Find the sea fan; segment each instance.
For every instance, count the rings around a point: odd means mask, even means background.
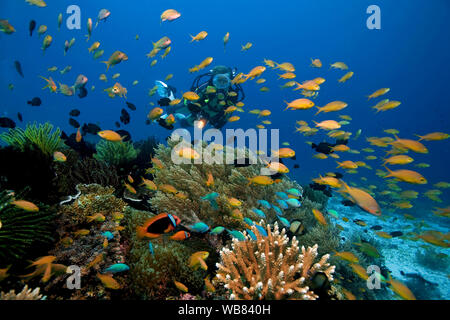
[[[52,222],[54,218],[54,213],[50,211],[48,207],[40,206],[39,212],[28,212],[9,204],[12,200],[11,192],[7,191],[0,191],[0,219],[1,223],[0,234],[0,260],[2,264],[6,264],[25,259],[27,254],[34,248],[40,247],[52,242]]]
[[[130,142],[114,142],[103,140],[96,145],[97,152],[93,155],[95,159],[103,161],[109,164],[109,165],[120,166],[124,165],[129,162],[135,160],[140,150],[134,148],[133,144]]]
[[[57,150],[63,147],[64,145],[60,137],[61,133],[59,128],[56,128],[53,132],[53,125],[47,122],[48,123],[36,125],[38,123],[33,123],[32,125],[28,124],[25,130],[21,128],[17,128],[11,129],[7,132],[0,134],[0,139],[9,145],[24,151],[28,147],[35,147],[42,151],[44,154],[51,155]]]

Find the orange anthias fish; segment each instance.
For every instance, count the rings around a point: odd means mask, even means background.
[[[0,269],[0,282],[7,278],[10,275],[7,273],[11,266],[12,265],[10,265],[3,269]]]
[[[295,151],[290,148],[281,148],[278,150],[272,150],[273,157],[286,158],[291,158],[295,156]]]
[[[88,269],[89,269],[94,266],[98,264],[103,261],[104,257],[104,253],[100,253],[85,267]]]
[[[360,265],[353,263],[352,262],[349,266],[351,267],[354,273],[358,275],[361,279],[366,280],[367,280],[369,276],[368,275],[365,269]]]
[[[371,195],[364,191],[360,189],[352,187],[349,187],[346,183],[342,181],[344,188],[345,189],[341,191],[348,193],[350,196],[359,207],[368,212],[374,215],[379,216],[381,215],[381,210],[378,204],[374,198]]]
[[[153,166],[159,169],[160,169],[164,168],[164,166],[161,160],[160,160],[156,158],[151,158],[151,162],[153,163]]]
[[[119,283],[115,280],[111,274],[103,274],[97,273],[97,276],[101,281],[106,288],[113,289],[120,289],[121,287]]]
[[[137,235],[139,239],[146,238],[155,238],[159,237],[164,233],[172,232],[175,228],[181,221],[177,216],[171,214],[165,213],[161,213],[149,219],[141,226],[137,226]]]
[[[385,166],[386,170],[390,173],[388,175],[384,176],[384,178],[393,177],[404,182],[407,182],[413,184],[427,184],[427,180],[419,173],[411,170],[402,169],[400,170],[392,171],[386,167]]]
[[[359,260],[354,254],[350,252],[343,251],[341,252],[335,252],[335,255],[339,257],[344,260],[354,263],[357,263]]]
[[[265,176],[259,175],[261,176],[256,176],[251,178],[247,178],[249,181],[248,185],[252,184],[263,185],[270,185],[274,183],[273,179],[269,176]]]
[[[213,176],[211,172],[210,173],[209,171],[208,176],[206,183],[206,186],[210,187],[214,185],[214,180]]]
[[[183,292],[188,292],[188,288],[182,283],[174,280],[175,281],[173,281],[175,285],[177,288],[178,289]]]
[[[396,280],[392,279],[392,278],[389,272],[389,281],[387,281],[391,286],[391,290],[393,291],[403,299],[408,300],[416,300],[414,294],[410,291],[411,290],[407,287],[402,283]]]
[[[208,258],[209,254],[209,252],[205,251],[198,251],[191,255],[188,262],[190,267],[194,268],[194,270],[197,270],[199,266],[200,267],[204,270],[207,270],[208,268],[206,263],[204,260]]]
[[[194,38],[194,36],[190,35],[192,39],[191,38],[191,42],[196,41],[204,40],[207,36],[209,34],[205,31],[203,31],[199,32]]]
[[[47,85],[42,88],[43,89],[49,88],[50,92],[55,93],[57,92],[57,86],[56,84],[50,76],[49,79],[45,78],[41,76],[39,76],[47,82]]]
[[[114,131],[110,130],[104,130],[98,132],[98,135],[102,138],[109,141],[116,142],[122,141],[126,136],[121,137],[119,134]]]
[[[181,15],[177,10],[173,9],[167,9],[169,10],[165,10],[161,15],[161,22],[168,21],[172,21],[180,17]]]
[[[176,188],[174,186],[167,184],[163,184],[159,186],[159,190],[163,191],[163,192],[175,194],[178,192]]]
[[[76,141],[77,143],[81,142],[82,138],[82,134],[81,133],[80,128],[77,129],[76,137]]]
[[[33,212],[38,212],[39,210],[39,209],[36,205],[31,202],[23,200],[15,200],[17,201],[12,201],[11,204],[26,211]]]
[[[396,139],[393,143],[389,143],[394,146],[399,146],[400,148],[404,148],[413,151],[417,153],[428,153],[428,149],[421,143],[417,141],[408,139],[400,139],[398,136],[394,135]]]
[[[312,211],[314,216],[318,222],[322,225],[327,225],[327,222],[322,213],[317,209],[313,208]]]
[[[156,185],[153,181],[146,179],[142,177],[142,184],[140,185],[145,185],[146,188],[150,190],[155,191],[157,190],[157,186]]]

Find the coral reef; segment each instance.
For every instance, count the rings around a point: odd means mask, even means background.
[[[311,200],[311,201],[320,204],[323,208],[324,206],[325,208],[329,198],[323,191],[313,189],[310,185],[306,185],[308,186],[304,186],[304,196]]]
[[[118,166],[122,166],[134,160],[137,156],[139,152],[139,149],[135,149],[131,142],[123,142],[121,141],[117,142],[113,142],[105,140],[101,140],[96,146],[96,153],[93,155],[95,159],[106,162],[110,165]]]
[[[81,268],[82,285],[80,290],[69,290],[63,291],[69,295],[63,297],[67,299],[110,299],[114,291],[105,288],[97,277],[97,272],[101,272],[107,267],[116,263],[125,263],[124,253],[121,245],[120,224],[126,204],[114,196],[114,188],[93,184],[89,185],[78,185],[79,196],[71,203],[61,206],[57,217],[59,240],[55,248],[49,253],[55,256],[58,262],[68,266],[75,265]],[[61,275],[53,280],[44,288],[50,298],[55,296],[54,290],[63,286],[61,282],[65,276]],[[126,276],[116,275],[113,278],[123,286]],[[105,236],[105,232],[110,233],[110,240]]]
[[[257,201],[263,199],[271,203],[276,203],[277,197],[275,193],[279,191],[284,191],[291,188],[302,189],[297,183],[285,177],[278,183],[264,186],[260,185],[250,185],[248,179],[260,175],[260,170],[264,165],[256,164],[244,167],[237,167],[233,165],[215,164],[206,159],[200,164],[174,164],[171,158],[172,149],[178,142],[168,139],[168,147],[160,144],[156,152],[156,158],[162,162],[163,168],[153,167],[154,182],[159,186],[164,185],[170,185],[176,188],[178,194],[158,190],[154,197],[150,199],[151,205],[159,212],[170,212],[176,214],[186,223],[195,223],[201,220],[212,227],[217,226],[223,226],[230,229],[245,229],[241,218],[246,217],[259,220],[258,215],[252,211],[252,208],[259,208]],[[217,201],[218,209],[214,209],[209,202],[200,198],[214,192],[218,193]],[[239,219],[232,213],[237,207],[230,206],[229,198],[236,198],[242,202],[238,209],[242,215]],[[273,222],[277,218],[274,210],[265,210],[268,222]],[[214,177],[214,183],[210,186],[206,185],[209,173]],[[296,212],[299,208],[289,208],[284,213]],[[225,158],[227,153],[236,151],[228,151],[224,149],[223,153]],[[249,156],[248,150],[244,153]]]
[[[152,214],[145,211],[139,211],[128,207],[125,214],[126,219],[127,233],[127,237],[129,240],[129,251],[127,256],[127,260],[130,266],[130,271],[129,276],[131,284],[131,290],[136,294],[139,299],[165,299],[169,296],[177,296],[181,293],[175,286],[173,282],[175,280],[185,284],[188,288],[190,294],[200,293],[203,288],[205,273],[203,270],[193,270],[188,264],[189,257],[197,250],[211,250],[207,242],[193,244],[191,239],[180,242],[163,238],[151,240],[154,253],[152,254],[149,249],[149,240],[136,239],[136,227],[143,224]]]
[[[1,223],[0,234],[0,259],[2,266],[24,260],[27,255],[31,253],[36,254],[44,250],[53,240],[53,225],[54,213],[46,206],[40,206],[39,212],[28,212],[18,208],[9,204],[13,198],[7,190],[0,192],[0,219]]]
[[[64,144],[60,137],[62,132],[57,127],[53,133],[53,125],[47,122],[48,123],[36,125],[38,123],[28,124],[25,130],[21,128],[17,128],[11,129],[7,132],[0,134],[0,139],[9,145],[19,149],[19,150],[23,151],[28,147],[33,147],[37,148],[47,155],[51,155],[56,151],[64,147]]]
[[[39,293],[40,289],[39,287],[38,287],[33,290],[26,285],[25,285],[23,289],[20,293],[16,293],[15,290],[11,290],[11,291],[7,293],[1,292],[0,295],[0,300],[42,300],[46,299]]]
[[[105,162],[90,158],[78,159],[78,157],[72,162],[69,156],[71,153],[69,152],[67,156],[68,158],[66,163],[57,163],[55,164],[57,176],[54,182],[58,185],[58,189],[63,195],[73,194],[75,191],[75,187],[79,184],[98,184],[105,187],[110,186],[117,190],[121,188],[118,174],[116,168],[107,164]]]
[[[320,272],[326,275],[329,281],[333,280],[334,267],[327,263],[329,255],[324,255],[319,261],[315,263],[317,255],[317,245],[306,249],[302,245],[301,254],[297,239],[293,237],[290,244],[284,229],[280,232],[276,223],[272,233],[270,226],[266,227],[268,237],[262,237],[254,226],[252,230],[258,238],[253,241],[249,235],[244,242],[234,239],[230,247],[224,247],[221,251],[221,261],[217,265],[218,269],[217,276],[218,281],[223,282],[226,288],[230,290],[230,299],[244,299],[248,300],[255,299],[317,299],[317,295],[309,289],[308,283],[315,274]]]

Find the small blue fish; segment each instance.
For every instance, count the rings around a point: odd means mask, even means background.
[[[207,201],[215,199],[220,195],[216,192],[211,192],[213,193],[210,193],[200,198],[203,200],[209,200]]]
[[[154,256],[154,249],[151,241],[149,241],[149,250],[152,256]]]
[[[300,190],[293,188],[290,189],[285,191],[289,194],[297,197],[298,197],[302,196],[302,192]]]
[[[252,226],[254,223],[252,220],[247,217],[246,216],[243,220],[247,225]]]
[[[249,236],[250,236],[252,240],[257,240],[257,238],[255,234],[249,229],[246,229],[247,234],[249,234]]]
[[[219,227],[216,227],[209,232],[212,234],[217,235],[222,233],[225,229],[225,228],[221,226],[217,226]]]
[[[297,199],[291,198],[287,200],[284,201],[291,207],[297,208],[301,206],[301,202]]]
[[[283,217],[277,216],[285,227],[290,228],[290,223],[287,219]]]
[[[278,204],[279,204],[282,209],[288,209],[289,207],[285,200],[282,200],[278,199],[276,200]]]
[[[210,204],[214,210],[217,210],[218,208],[218,204],[216,200],[216,198],[220,195],[216,192],[213,192],[209,194],[200,198],[203,200],[209,201]]]
[[[330,209],[326,211],[328,212],[328,214],[332,215],[334,218],[339,219],[339,213],[338,215],[337,211]]]
[[[240,241],[245,241],[246,239],[244,235],[243,236],[242,232],[235,230],[228,230],[227,228],[227,230],[230,234],[231,236],[236,238]]]
[[[275,194],[282,199],[288,199],[288,195],[284,192],[276,192]]]
[[[255,226],[258,231],[262,236],[267,237],[267,233],[265,229],[262,226],[255,224]]]
[[[259,200],[256,202],[264,207],[264,208],[269,209],[271,208],[271,206],[269,202],[265,200]]]
[[[266,217],[265,213],[261,210],[256,208],[252,208],[252,211],[260,217],[264,219],[266,219]]]
[[[196,232],[200,233],[204,233],[208,231],[209,230],[209,226],[202,222],[199,222],[189,227],[190,230]]]
[[[110,231],[106,231],[102,233],[102,236],[107,238],[107,240],[111,240],[115,237],[114,236]]]
[[[125,264],[121,263],[117,263],[110,266],[104,270],[104,273],[115,273],[127,271],[129,270],[129,266]]]
[[[283,215],[283,212],[279,207],[272,204],[272,208],[276,213],[278,215]]]

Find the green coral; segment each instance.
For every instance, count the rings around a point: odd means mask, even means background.
[[[143,224],[147,219],[153,216],[151,213],[127,208],[125,214],[126,230],[130,245],[127,261],[130,267],[129,277],[131,282],[131,288],[136,295],[141,299],[163,299],[169,296],[175,296],[181,294],[174,284],[174,280],[185,284],[188,288],[191,294],[199,293],[203,288],[205,273],[202,269],[194,270],[188,265],[189,256],[195,252],[191,243],[191,239],[180,242],[167,239],[155,239],[151,240],[153,246],[154,254],[151,254],[149,248],[149,240],[144,240],[136,238],[136,227]]]
[[[7,132],[0,134],[0,139],[9,145],[24,151],[28,147],[37,148],[43,152],[44,154],[51,155],[56,151],[64,147],[64,144],[60,137],[61,133],[60,129],[56,128],[53,132],[54,126],[47,122],[46,123],[37,125],[37,123],[29,124],[26,126],[25,130],[21,128],[15,128],[11,129]]]
[[[96,152],[93,157],[98,160],[104,161],[110,165],[119,166],[123,165],[137,158],[140,149],[135,149],[131,142],[113,142],[105,140],[101,140],[96,146]]]
[[[12,198],[9,191],[2,191],[0,194],[0,220],[1,224],[0,233],[0,260],[3,264],[7,264],[16,261],[22,260],[34,248],[48,244],[53,241],[53,236],[52,224],[54,217],[54,213],[47,207],[40,206],[39,212],[28,212],[14,206],[10,205]]]

